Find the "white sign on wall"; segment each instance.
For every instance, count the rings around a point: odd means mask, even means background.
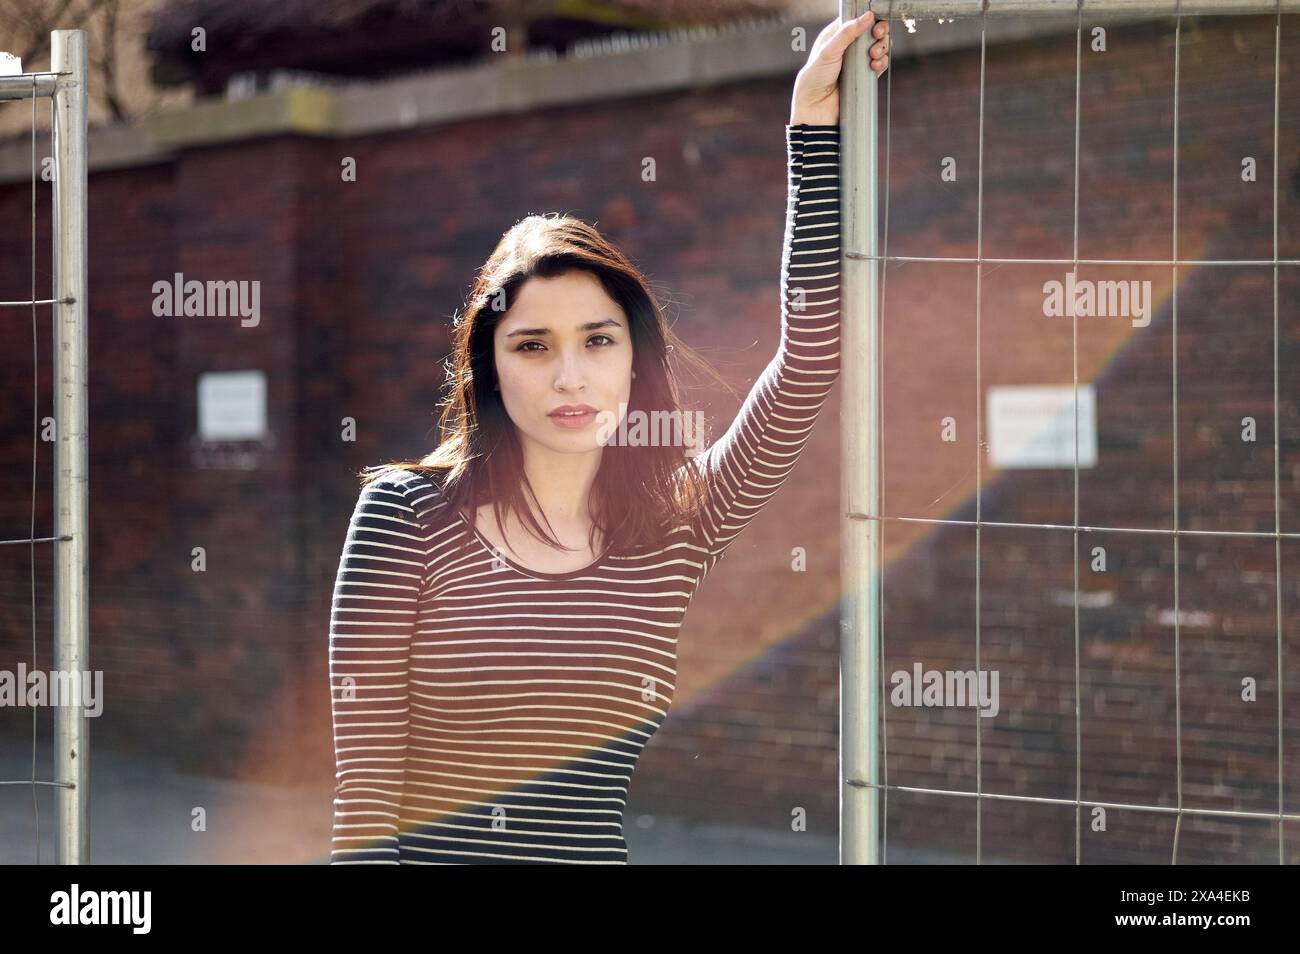
[[[1073,468],[1075,464],[1075,390],[1073,385],[1061,386],[1014,386],[992,387],[988,389],[988,426],[992,464],[999,468]],[[1092,384],[1080,384],[1078,388],[1078,464],[1081,469],[1095,467],[1097,460],[1097,439],[1095,393]]]
[[[199,439],[206,441],[262,440],[266,434],[266,373],[259,371],[238,371],[234,372],[208,372],[200,374],[198,381],[198,403]]]

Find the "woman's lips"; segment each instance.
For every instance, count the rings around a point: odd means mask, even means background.
[[[554,412],[547,416],[560,427],[570,429],[577,429],[587,426],[596,419],[597,413],[594,409],[578,413]]]

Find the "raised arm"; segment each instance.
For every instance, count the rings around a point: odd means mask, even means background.
[[[417,515],[406,498],[400,471],[380,477],[362,488],[352,516],[334,586],[329,633],[329,663],[336,772],[331,864],[398,863],[398,826],[409,725],[409,651],[415,626],[426,551]]]
[[[781,279],[781,334],[777,352],[759,376],[727,432],[695,460],[707,478],[708,500],[695,523],[696,538],[711,554],[705,569],[711,567],[784,482],[796,463],[839,370],[840,268],[840,131],[838,125],[786,125],[788,185]]]

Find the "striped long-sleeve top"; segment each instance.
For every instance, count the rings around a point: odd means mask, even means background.
[[[606,553],[584,569],[562,573],[535,572],[505,557],[440,498],[435,479],[411,470],[391,469],[362,488],[347,533],[332,598],[329,661],[336,768],[331,863],[627,863],[622,819],[636,760],[669,712],[676,680],[677,636],[696,588],[795,466],[839,369],[839,127],[803,124],[786,126],[788,193],[782,259],[779,349],[749,392],[729,430],[696,459],[706,473],[707,499],[694,522],[675,528],[657,549]]]

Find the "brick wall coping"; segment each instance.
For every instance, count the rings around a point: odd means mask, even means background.
[[[299,74],[279,76],[280,87],[238,99],[211,98],[135,122],[92,127],[88,133],[91,171],[136,167],[170,161],[182,149],[284,134],[324,137],[368,135],[481,117],[598,102],[794,73],[806,58],[806,53],[791,51],[788,39],[794,26],[806,27],[810,45],[822,22],[776,17],[733,24],[717,29],[693,29],[577,45],[569,56],[526,55],[412,74],[389,80],[319,83]],[[923,21],[918,32],[896,42],[896,60],[979,44],[980,23],[974,18],[941,24]],[[989,19],[986,42],[998,44],[1074,31],[1073,17]],[[31,137],[25,133],[0,144],[0,182],[22,182],[31,176]],[[49,154],[48,132],[37,130],[37,159]],[[1149,19],[1129,17],[1088,18],[1091,25]]]

